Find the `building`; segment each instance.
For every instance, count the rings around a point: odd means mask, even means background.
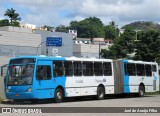
[[[18,56],[31,55],[36,55],[37,50],[37,46],[41,43],[41,36],[38,34],[34,34],[30,28],[17,27],[7,26],[3,26],[5,27],[0,27],[0,60],[1,58],[0,66],[4,65],[4,64],[8,63],[9,58]],[[40,49],[38,52],[40,53]]]
[[[109,46],[113,45],[113,41],[111,40],[104,40],[104,38],[77,38],[77,39],[72,42],[74,42],[73,49],[73,56],[80,57],[86,57],[86,58],[90,57],[99,58],[101,57],[100,54],[101,49],[108,49]]]
[[[24,23],[20,23],[20,27],[24,28],[35,29],[36,29],[36,25]]]
[[[50,56],[56,55],[65,57],[69,57],[73,56],[73,39],[72,34],[60,32],[55,32],[40,30],[35,30],[35,34],[37,34],[41,35],[42,40],[40,41],[42,41],[41,44],[41,55],[45,55]],[[58,37],[62,38],[62,46],[58,47],[54,46],[47,47],[46,45],[47,37]],[[54,51],[56,51],[56,54],[54,54]],[[40,47],[40,44],[39,45]]]
[[[75,30],[69,30],[69,33],[72,34],[74,40],[75,39],[77,38],[77,31]]]

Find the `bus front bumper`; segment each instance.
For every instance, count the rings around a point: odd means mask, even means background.
[[[30,92],[22,92],[18,93],[12,92],[6,92],[6,98],[9,99],[35,99],[34,95]]]

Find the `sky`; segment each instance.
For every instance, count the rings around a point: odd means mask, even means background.
[[[89,17],[95,17],[100,18],[104,25],[108,25],[110,21],[115,21],[116,24],[120,27],[121,27],[126,24],[137,21],[152,21],[158,23],[160,23],[160,0],[0,0],[0,19],[5,19],[8,17],[4,16],[4,14],[7,9],[11,9],[11,8],[15,9],[22,19],[21,23],[25,23],[34,24],[38,26],[36,27],[42,27],[40,26],[46,25],[55,27],[61,25],[69,26],[69,23],[76,20],[79,21]]]

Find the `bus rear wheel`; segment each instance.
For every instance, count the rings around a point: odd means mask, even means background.
[[[57,103],[61,103],[63,100],[63,96],[64,98],[63,94],[63,90],[61,88],[57,88],[55,91],[54,96],[54,102]]]
[[[98,87],[97,90],[97,99],[99,100],[103,100],[105,95],[105,91],[103,87]]]
[[[143,97],[145,92],[144,86],[140,85],[139,87],[139,91],[136,95],[136,97]]]

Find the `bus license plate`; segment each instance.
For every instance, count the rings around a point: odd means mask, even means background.
[[[15,96],[20,96],[20,94],[15,94]]]

